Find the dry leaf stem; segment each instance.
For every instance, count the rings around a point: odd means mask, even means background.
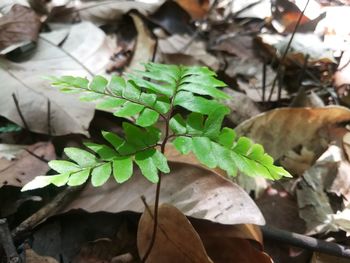
[[[14,239],[19,239],[20,235],[29,231],[39,224],[46,220],[49,217],[57,212],[73,198],[75,193],[82,189],[84,185],[77,187],[69,187],[64,190],[58,194],[51,202],[47,204],[35,213],[25,220],[10,233]]]
[[[17,263],[21,261],[19,256],[13,243],[13,242],[10,231],[8,227],[7,220],[5,219],[0,219],[0,243],[2,246],[7,258],[7,262],[12,263]]]
[[[264,238],[294,246],[307,249],[312,251],[316,251],[331,255],[338,256],[336,257],[350,258],[350,248],[345,246],[340,245],[335,243],[329,242],[311,237],[283,230],[267,226],[263,226],[261,227],[264,237]]]
[[[154,220],[152,237],[148,248],[145,254],[142,259],[142,262],[145,263],[151,252],[153,248],[156,238],[158,226],[158,215],[159,201],[160,195],[161,181],[163,174],[161,171],[159,174],[159,180],[157,184],[156,191],[154,210],[154,215],[153,220]],[[168,141],[171,137],[169,133],[169,123],[173,113],[173,98],[174,98],[176,94],[175,94],[171,100],[171,105],[170,110],[167,116],[164,118],[165,122],[165,136],[163,141],[161,145],[161,153],[165,155],[165,148]]]
[[[308,5],[310,0],[307,0],[307,1],[304,8],[300,14],[292,34],[281,58],[278,66],[276,75],[273,81],[272,86],[268,99],[269,103],[271,101],[272,95],[274,91],[276,83],[283,68],[283,63],[287,55],[294,37],[297,30],[301,22],[303,16]],[[279,93],[281,92],[280,90]]]

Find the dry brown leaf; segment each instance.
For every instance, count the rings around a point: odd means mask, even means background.
[[[2,17],[0,17],[0,51],[6,53],[13,50],[13,46],[15,43],[17,48],[19,44],[27,44],[30,42],[36,42],[37,40],[41,24],[40,20],[33,10],[27,7],[15,4],[12,7],[9,13]],[[10,48],[12,50],[3,51],[6,48]]]
[[[207,14],[209,10],[209,0],[195,0],[191,1],[185,0],[176,0],[177,3],[185,10],[191,15],[192,19],[204,19]]]
[[[291,174],[295,175],[300,176],[308,169],[309,169],[314,162],[316,157],[314,152],[310,151],[305,147],[301,148],[300,153],[293,150],[288,151],[280,162],[283,167],[288,170]]]
[[[350,120],[350,110],[344,107],[336,106],[330,106],[322,108],[282,108],[269,111],[256,116],[242,123],[236,127],[236,131],[241,135],[244,135],[263,145],[266,151],[276,159],[280,158],[290,150],[297,146],[302,145],[306,146],[309,150],[313,150],[316,148],[321,146],[318,133],[321,128],[333,125]]]
[[[260,225],[264,224],[264,220],[259,210],[247,193],[236,184],[211,171],[198,167],[182,163],[171,163],[172,173],[168,175],[164,175],[162,179],[162,190],[160,196],[160,203],[168,203],[173,205],[186,215],[200,219],[204,219],[223,224],[243,224],[248,223]],[[74,201],[69,204],[62,212],[66,212],[75,209],[82,209],[89,212],[97,212],[102,211],[116,213],[123,211],[143,212],[144,207],[140,197],[144,195],[148,203],[151,205],[154,201],[156,185],[149,182],[137,170],[129,181],[123,184],[117,184],[112,177],[103,187],[95,188],[89,184],[87,186]]]
[[[206,46],[204,42],[199,40],[193,40],[190,36],[186,35],[179,35],[175,34],[171,36],[163,39],[159,39],[158,42],[159,48],[163,56],[168,56],[167,63],[171,63],[172,62],[168,59],[173,57],[168,55],[173,55],[174,58],[179,59],[179,56],[181,56],[183,60],[181,64],[190,65],[197,64],[206,65],[214,70],[218,70],[219,66],[219,62],[217,58],[206,51]],[[176,60],[174,63],[180,61]]]
[[[189,220],[195,229],[201,236],[205,236],[205,235],[209,236],[213,238],[234,238],[247,239],[255,241],[263,247],[263,238],[262,233],[259,227],[255,225],[251,224],[224,225],[224,224],[215,223],[205,220],[190,218]]]
[[[112,240],[108,238],[103,238],[90,242],[82,247],[78,255],[73,259],[73,263],[104,263],[111,262],[111,260],[119,251],[118,244],[117,244]]]
[[[25,262],[28,263],[57,263],[59,262],[55,259],[51,257],[38,255],[36,252],[31,249],[26,249],[25,252]]]
[[[63,94],[56,89],[49,87],[49,81],[42,77],[54,76],[71,75],[89,76],[91,74],[103,73],[111,55],[112,51],[109,46],[104,32],[94,25],[88,22],[84,22],[64,29],[41,34],[38,43],[38,49],[30,60],[20,63],[11,62],[7,60],[0,58],[0,78],[6,85],[2,86],[2,95],[0,98],[0,114],[18,124],[23,126],[23,124],[11,94],[15,94],[19,103],[19,107],[31,131],[42,133],[49,133],[48,114],[48,102],[50,99],[50,123],[52,135],[62,135],[72,133],[88,134],[87,130],[94,113],[94,105],[87,103],[80,102],[75,95],[67,94]]]
[[[231,109],[231,113],[226,117],[232,122],[237,125],[248,119],[257,115],[261,112],[258,107],[256,103],[253,100],[243,93],[235,91],[231,89],[227,88],[226,87],[223,91],[229,95],[230,99],[229,100],[225,100],[225,104]]]
[[[11,161],[4,159],[0,159],[0,188],[5,185],[10,185],[14,186],[23,187],[27,183],[32,180],[39,175],[44,175],[49,169],[46,161],[38,159],[42,158],[49,161],[55,159],[56,157],[54,146],[49,142],[40,142],[35,144],[28,147],[26,151],[24,150],[17,154],[15,159]],[[36,155],[37,157],[33,156]]]
[[[156,42],[151,35],[145,23],[140,16],[134,13],[130,15],[134,22],[135,26],[137,30],[137,36],[135,50],[130,63],[129,68],[136,69],[143,69],[143,67],[141,63],[151,61],[155,50],[156,44]]]
[[[168,204],[162,204],[158,210],[158,229],[154,245],[146,262],[153,263],[179,263],[213,263],[206,253],[206,252],[199,236],[187,218],[176,208]],[[137,244],[140,257],[143,258],[147,250],[152,238],[153,228],[153,216],[152,211],[148,211],[146,207],[146,211],[142,215],[139,222],[137,238]],[[149,208],[153,211],[153,206]]]

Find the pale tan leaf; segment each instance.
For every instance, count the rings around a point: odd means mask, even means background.
[[[171,163],[171,174],[162,176],[162,189],[160,195],[160,203],[168,203],[175,206],[185,215],[200,219],[204,219],[223,224],[239,224],[248,223],[260,225],[264,224],[264,219],[256,205],[244,190],[232,182],[227,180],[221,176],[202,168],[182,163]],[[102,211],[116,213],[123,211],[129,211],[142,212],[144,207],[140,197],[144,195],[148,204],[153,204],[155,195],[156,185],[150,183],[141,175],[139,171],[136,171],[132,178],[124,184],[117,184],[114,179],[109,180],[106,184],[99,188],[95,188],[88,184],[78,197],[61,212],[65,212],[75,209],[82,209],[89,212],[97,212]]]
[[[77,96],[69,94],[63,94],[55,88],[49,87],[49,81],[43,77],[69,75],[89,76],[92,74],[103,73],[112,52],[106,42],[106,36],[101,30],[91,23],[86,22],[77,24],[69,28],[41,34],[38,43],[38,49],[30,60],[19,63],[11,62],[2,58],[0,60],[0,78],[5,85],[2,86],[0,101],[0,114],[21,126],[24,126],[15,105],[12,94],[16,96],[22,113],[31,131],[42,133],[50,133],[48,119],[50,117],[51,135],[62,135],[72,133],[88,134],[87,130],[94,113],[94,105],[77,101]],[[50,100],[51,108],[49,116],[48,115],[48,101]]]
[[[134,69],[143,69],[143,67],[141,63],[144,63],[152,60],[153,55],[156,44],[156,40],[154,40],[145,23],[139,15],[135,14],[131,14],[131,16],[134,22],[137,32],[137,36],[135,50],[129,66],[129,68]]]
[[[34,250],[30,249],[26,249],[25,252],[25,262],[30,263],[57,263],[59,262],[55,259],[51,257],[38,255]]]
[[[158,229],[154,245],[146,262],[153,263],[161,263],[165,262],[170,263],[176,263],[180,262],[185,263],[214,263],[207,255],[201,240],[191,224],[186,217],[176,208],[168,204],[164,204],[159,207],[158,214]],[[152,238],[153,226],[153,214],[147,210],[142,215],[139,224],[137,238],[137,243],[139,254],[141,258],[145,255]],[[149,208],[152,210],[155,208],[151,207]]]

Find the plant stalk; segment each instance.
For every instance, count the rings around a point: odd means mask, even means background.
[[[159,174],[159,180],[157,184],[154,208],[153,219],[154,220],[152,237],[148,248],[146,252],[141,261],[145,263],[151,252],[154,246],[156,238],[158,226],[158,212],[160,195],[161,183],[161,181],[163,174],[161,171]],[[161,145],[161,153],[164,154],[165,152],[165,148],[166,144],[170,137],[169,134],[169,121],[172,114],[172,110],[166,118],[165,137]]]

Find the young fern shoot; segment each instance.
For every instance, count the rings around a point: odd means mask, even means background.
[[[206,67],[169,65],[152,63],[145,63],[145,71],[135,71],[131,74],[126,74],[126,78],[115,76],[111,77],[110,81],[101,76],[95,76],[90,83],[86,78],[67,76],[55,78],[52,84],[65,93],[80,93],[81,101],[95,101],[97,109],[109,109],[115,116],[128,119],[122,125],[124,135],[122,137],[114,133],[102,131],[107,144],[85,143],[89,151],[78,148],[69,147],[64,150],[70,161],[62,160],[49,161],[49,165],[58,174],[47,176],[39,176],[24,186],[22,191],[44,187],[50,184],[75,186],[83,184],[90,178],[92,185],[97,187],[103,185],[112,175],[117,183],[124,183],[133,175],[134,163],[138,166],[143,176],[153,183],[158,183],[155,208],[155,222],[154,237],[156,230],[157,211],[161,176],[170,172],[166,156],[164,154],[166,144],[171,142],[181,154],[193,153],[199,162],[210,168],[218,167],[226,171],[229,176],[235,176],[238,170],[249,176],[261,176],[273,180],[291,176],[284,168],[275,165],[272,157],[266,153],[260,144],[255,144],[247,137],[237,137],[233,129],[222,126],[223,118],[231,111],[221,102],[230,97],[219,89],[227,85],[216,78],[216,74]],[[156,125],[160,118],[165,124],[165,131],[159,130]],[[177,112],[180,107],[188,111],[187,117]]]

